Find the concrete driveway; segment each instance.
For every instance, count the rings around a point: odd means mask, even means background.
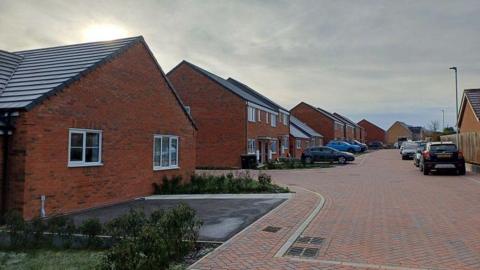
[[[155,210],[172,208],[183,202],[187,204],[195,210],[198,217],[204,222],[199,233],[199,240],[204,241],[212,241],[221,242],[225,241],[280,204],[290,196],[289,194],[235,194],[231,195],[185,195],[153,196],[142,199],[86,211],[70,215],[77,225],[89,218],[97,218],[103,223],[107,222],[114,218],[126,213],[131,209],[141,209],[148,215]]]
[[[270,171],[275,182],[289,185],[297,192],[294,197],[200,261],[193,265],[190,269],[381,269],[404,270],[443,269],[480,269],[480,178],[475,176],[435,175],[424,176],[410,161],[402,161],[397,150],[383,150],[360,156],[355,163],[346,166],[324,169],[284,171]],[[281,229],[274,234],[263,230],[268,226],[276,226]]]

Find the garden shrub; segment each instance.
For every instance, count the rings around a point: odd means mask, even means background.
[[[248,193],[271,192],[275,193],[284,192],[289,192],[289,190],[285,188],[276,185],[271,182],[271,177],[263,173],[259,177],[258,181],[252,178],[248,172],[235,176],[231,173],[219,176],[202,174],[203,175],[192,175],[190,182],[188,183],[176,185],[173,189],[171,185],[165,185],[155,189],[156,194],[203,194],[208,193],[212,194],[225,193]],[[175,181],[176,177],[171,180]]]
[[[153,212],[149,218],[144,220],[144,222],[140,229],[137,226],[130,235],[122,239],[107,252],[102,262],[102,269],[122,270],[133,269],[168,269],[169,265],[181,259],[193,248],[198,237],[198,232],[202,223],[196,218],[195,211],[185,204],[181,204],[175,208],[165,211],[160,210]],[[112,226],[121,226],[120,222],[112,223]],[[138,215],[130,213],[132,218]]]
[[[127,214],[118,217],[112,220],[105,225],[106,232],[116,240],[127,237],[137,237],[145,223],[147,222],[147,219],[143,210],[144,209],[135,209],[131,208]]]
[[[16,210],[9,210],[5,215],[5,223],[6,227],[10,232],[10,247],[15,248],[26,246],[27,242],[27,238],[25,232],[26,227],[26,223],[23,218],[22,214]]]
[[[87,244],[86,242],[87,247],[98,247],[100,246],[102,242],[98,237],[102,232],[103,230],[102,225],[99,220],[98,218],[89,218],[82,223],[79,228],[80,232],[87,237]]]
[[[63,248],[71,248],[73,241],[73,234],[75,233],[76,229],[75,225],[72,219],[64,216],[55,216],[48,219],[47,225],[47,229],[50,233],[50,243],[53,243],[53,239],[56,235],[60,239],[63,245]]]

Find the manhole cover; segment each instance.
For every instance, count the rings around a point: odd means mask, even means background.
[[[287,255],[292,256],[300,256],[303,252],[305,248],[301,247],[297,247],[293,246],[287,251]]]
[[[286,254],[287,256],[304,257],[309,258],[313,258],[318,256],[319,250],[318,248],[309,248],[296,246],[292,246],[287,252]]]
[[[298,243],[307,244],[321,245],[325,239],[320,237],[314,237],[302,236],[298,238],[297,238],[296,242]]]
[[[317,248],[305,248],[302,255],[304,257],[312,258],[317,256],[318,255],[319,249]]]
[[[264,231],[274,233],[278,232],[281,228],[280,227],[268,226],[262,230]]]

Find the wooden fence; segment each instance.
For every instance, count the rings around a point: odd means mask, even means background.
[[[460,133],[459,138],[460,144],[457,144],[464,155],[466,161],[470,163],[480,164],[480,133],[474,132],[468,132],[466,133]],[[451,141],[456,143],[456,133],[451,135],[444,135],[440,137],[441,141]]]

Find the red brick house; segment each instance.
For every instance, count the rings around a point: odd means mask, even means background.
[[[292,157],[296,158],[300,158],[304,150],[309,147],[319,146],[323,146],[323,136],[314,130],[306,124],[302,122],[298,119],[291,115],[290,116],[290,152]]]
[[[290,110],[291,115],[297,118],[301,121],[305,123],[317,132],[323,135],[323,142],[327,144],[330,140],[339,139],[344,139],[346,136],[345,127],[346,125],[344,121],[336,117],[332,114],[322,109],[313,106],[302,101]]]
[[[164,176],[181,175],[188,178],[195,168],[195,142],[196,128],[191,118],[142,37],[129,38],[17,52],[0,51],[0,104],[2,127],[1,143],[2,155],[2,210],[19,209],[27,219],[42,215],[47,216],[115,203],[151,194],[153,190],[152,183],[161,183]]]
[[[186,61],[183,61],[166,74],[175,87],[185,104],[189,109],[198,127],[197,146],[197,167],[214,167],[237,168],[241,166],[241,155],[256,155],[259,162],[261,163],[284,156],[289,156],[289,112],[277,105],[272,101],[249,87],[233,79],[224,79]]]
[[[333,115],[345,122],[345,137],[348,139],[353,139],[357,140],[361,142],[364,142],[365,132],[364,128],[359,125],[350,119],[340,114],[336,113]]]
[[[386,143],[386,131],[369,121],[365,119],[364,119],[359,122],[358,123],[359,126],[363,127],[366,133],[365,140],[366,143],[370,143],[372,142],[379,141],[383,143]]]

